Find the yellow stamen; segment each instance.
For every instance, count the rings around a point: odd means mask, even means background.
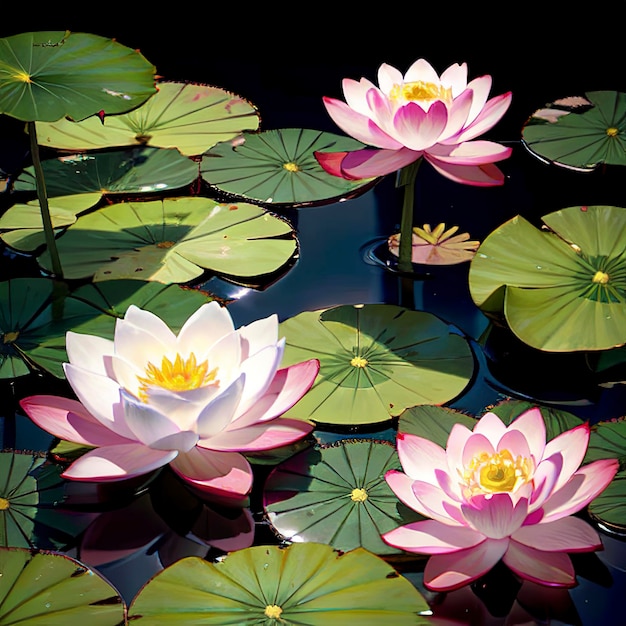
[[[291,172],[296,172],[300,171],[300,170],[299,166],[295,163],[291,162],[288,162],[283,164],[283,168],[288,171]]]
[[[474,456],[463,473],[463,478],[471,494],[488,493],[514,492],[532,476],[532,463],[530,459],[519,456],[514,458],[510,451],[506,449],[493,454],[483,453]]]
[[[15,74],[14,77],[17,81],[20,81],[26,83],[32,83],[32,79],[28,73],[22,71]]]
[[[606,130],[606,134],[610,137],[614,137],[618,135],[619,131],[619,129],[615,127],[610,127]]]
[[[0,497],[0,511],[4,511],[10,508],[10,503],[7,499]]]
[[[363,358],[364,357],[354,356],[350,362],[351,365],[355,367],[364,368],[366,367],[368,363],[367,359]]]
[[[395,84],[392,88],[390,94],[391,99],[402,99],[408,101],[428,101],[439,100],[447,102],[452,101],[452,93],[451,88],[446,88],[439,84],[420,81],[416,81],[399,84]]]
[[[356,488],[352,490],[351,495],[351,499],[356,502],[364,502],[368,497],[367,491],[364,489],[360,488]]]
[[[281,607],[277,605],[267,605],[264,612],[265,616],[271,619],[279,619],[283,611]]]
[[[593,277],[592,280],[593,283],[606,284],[609,282],[609,275],[604,272],[601,271],[597,271]]]
[[[216,378],[218,369],[217,367],[209,371],[208,359],[198,365],[195,354],[192,351],[186,360],[178,353],[173,363],[164,355],[160,368],[149,362],[145,369],[146,377],[137,377],[141,385],[139,392],[139,397],[142,401],[147,402],[147,389],[151,386],[156,386],[176,392],[196,389],[209,384],[220,385]]]
[[[7,344],[8,343],[12,343],[16,341],[19,336],[19,332],[15,331],[10,331],[8,332],[3,334],[3,343]]]

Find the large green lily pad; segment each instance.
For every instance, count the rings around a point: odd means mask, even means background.
[[[248,204],[221,204],[211,199],[195,196],[143,202],[124,202],[111,205],[78,218],[58,240],[57,244],[66,279],[92,277],[94,281],[121,279],[153,280],[164,283],[187,283],[207,271],[236,277],[254,277],[274,272],[287,265],[296,250],[296,240],[291,226],[285,221],[258,207]],[[45,252],[37,258],[43,268],[50,270],[49,254]]]
[[[303,451],[277,466],[269,475],[264,486],[263,499],[265,513],[272,527],[283,540],[295,542],[309,541],[326,543],[339,550],[346,551],[361,547],[379,555],[393,555],[403,552],[386,544],[380,537],[383,533],[421,518],[399,501],[385,480],[385,473],[392,469],[400,470],[401,466],[394,446],[391,442],[370,440],[343,439],[337,443]]]
[[[287,339],[283,362],[287,365],[312,358],[320,359],[320,371],[311,389],[286,415],[332,425],[353,425],[378,423],[399,415],[409,407],[422,404],[442,404],[457,397],[468,384],[474,372],[474,358],[469,342],[444,321],[432,314],[387,304],[345,305],[321,311],[304,312],[280,323],[280,333]]]
[[[285,548],[261,545],[229,553],[221,562],[212,563],[196,557],[181,559],[152,578],[136,596],[129,609],[129,621],[157,626],[167,624],[201,624],[249,626],[257,624],[277,624],[309,626],[357,624],[364,626],[429,624],[428,619],[418,613],[428,611],[428,605],[417,589],[380,558],[361,548],[342,554],[327,545],[316,543],[298,543]]]
[[[279,205],[302,206],[325,203],[352,196],[370,187],[374,179],[351,181],[326,173],[316,160],[314,153],[318,151],[350,151],[364,148],[363,144],[351,138],[317,130],[289,128],[255,133],[244,133],[241,139],[231,142],[223,142],[212,148],[203,156],[200,169],[202,178],[212,186],[237,198],[259,202],[272,206]]]
[[[52,122],[67,116],[75,120],[81,120],[102,111],[111,114],[124,112],[139,106],[155,93],[155,68],[137,51],[126,47],[114,40],[95,35],[65,31],[45,31],[19,34],[0,39],[0,112],[24,121]]]
[[[102,121],[97,117],[89,118],[78,123],[67,120],[36,124],[39,144],[66,150],[79,151],[130,145],[145,145],[164,148],[175,148],[184,155],[191,156],[201,154],[219,142],[230,140],[245,130],[256,130],[259,125],[259,115],[254,106],[239,96],[213,86],[192,83],[163,81],[157,84],[158,92],[138,109],[119,115],[107,115]]]
[[[612,206],[584,206],[566,208],[542,217],[547,229],[542,231],[520,216],[516,216],[499,227],[484,240],[471,262],[469,274],[470,293],[475,303],[488,314],[503,315],[514,334],[524,343],[541,350],[559,352],[604,350],[626,344],[626,209]]]
[[[522,131],[523,144],[530,153],[544,161],[575,170],[590,171],[602,164],[613,165],[626,165],[626,93],[611,91],[595,91],[586,93],[584,97],[567,98],[549,104],[535,112],[526,123]]]
[[[115,589],[97,573],[75,559],[60,554],[45,552],[33,553],[29,550],[17,548],[0,548],[0,623],[4,626],[48,626],[59,624],[66,626],[83,626],[86,622],[91,626],[116,626],[125,623],[125,607],[122,599]]]

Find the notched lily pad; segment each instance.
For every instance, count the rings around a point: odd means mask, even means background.
[[[304,312],[280,323],[280,333],[287,338],[283,363],[290,364],[313,358],[320,359],[320,370],[312,388],[286,415],[332,425],[351,425],[379,423],[400,415],[407,407],[423,404],[444,404],[459,395],[473,376],[475,365],[474,357],[469,342],[444,321],[432,314],[387,304],[369,304],[360,306],[344,305],[322,311]]]
[[[352,138],[315,130],[290,128],[253,133],[245,133],[237,140],[218,144],[203,155],[200,169],[202,178],[213,187],[236,198],[262,203],[267,206],[287,205],[292,206],[302,206],[322,204],[353,196],[368,189],[376,179],[350,181],[326,173],[314,157],[316,151],[352,151],[365,146]]]
[[[610,349],[626,344],[626,250],[623,243],[626,239],[626,209],[612,206],[583,206],[565,208],[542,217],[546,229],[539,230],[521,216],[516,216],[492,232],[480,246],[470,264],[469,281],[471,298],[487,315],[503,316],[513,332],[521,341],[534,348],[554,352],[593,351]]]
[[[39,144],[65,150],[80,151],[121,146],[135,145],[177,149],[182,155],[191,156],[201,154],[219,142],[230,140],[245,130],[256,130],[259,125],[259,114],[254,106],[239,96],[213,86],[183,82],[160,81],[157,85],[158,92],[142,106],[128,113],[117,115],[106,115],[102,121],[98,116],[93,116],[78,123],[65,119],[54,122],[36,124]]]
[[[586,93],[584,97],[573,97],[561,99],[549,104],[533,113],[524,126],[522,132],[523,145],[535,156],[545,162],[584,172],[592,171],[600,165],[626,165],[626,93],[611,91],[595,91]]]

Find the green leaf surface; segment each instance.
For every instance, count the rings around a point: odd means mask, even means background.
[[[596,91],[586,93],[583,101],[587,101],[589,105],[568,107],[567,104],[552,103],[534,113],[523,127],[522,132],[523,145],[534,155],[544,161],[575,170],[590,171],[602,164],[613,165],[626,165],[626,93],[611,91]]]
[[[461,423],[471,430],[476,424],[476,419],[459,411],[446,407],[426,405],[409,408],[399,416],[398,432],[412,434],[432,441],[445,449],[450,432],[455,423]]]
[[[345,552],[361,546],[377,555],[391,555],[403,552],[386,544],[381,537],[383,533],[422,518],[401,503],[385,481],[385,473],[390,469],[402,470],[394,445],[389,442],[369,440],[346,439],[328,446],[322,446],[301,452],[275,468],[266,479],[263,495],[265,513],[274,529],[284,540],[298,542],[307,541],[325,543]]]
[[[469,280],[470,292],[474,302],[486,312],[503,314],[512,331],[521,341],[537,349],[558,352],[609,349],[626,343],[626,249],[623,245],[626,235],[626,209],[612,206],[583,206],[566,208],[542,217],[549,230],[539,230],[521,216],[514,217],[491,233],[480,246],[470,265]],[[505,298],[501,300],[498,291],[505,287]],[[503,310],[497,309],[503,301]]]
[[[191,156],[201,154],[219,142],[231,140],[245,130],[256,130],[259,125],[259,116],[254,106],[240,97],[217,87],[192,83],[162,81],[157,84],[158,92],[140,107],[130,112],[117,115],[107,115],[102,122],[98,117],[88,118],[78,123],[64,119],[51,123],[37,123],[37,136],[40,144],[66,150],[79,151],[130,145],[144,145],[163,148],[174,148],[184,155]]]
[[[33,554],[30,550],[17,548],[0,548],[0,623],[4,626],[51,626],[59,624],[66,626],[84,626],[85,622],[92,626],[117,626],[124,623],[124,603],[118,593],[97,573],[75,559],[55,553],[39,552]]]
[[[245,204],[220,204],[213,200],[196,196],[164,199],[157,201],[119,203],[108,206],[78,218],[58,240],[57,244],[66,279],[92,277],[96,281],[123,279],[151,280],[166,283],[184,283],[200,276],[205,270],[237,277],[252,277],[274,272],[285,266],[297,250],[292,227],[285,221],[256,206]],[[37,258],[43,268],[50,269],[49,253],[45,252]]]
[[[327,173],[317,162],[314,153],[318,151],[353,151],[365,146],[352,138],[315,130],[288,128],[255,133],[246,133],[237,141],[218,144],[203,156],[201,164],[201,176],[206,182],[220,190],[241,199],[260,202],[270,205],[280,205],[301,206],[325,203],[351,196],[370,187],[374,179],[351,181]]]
[[[402,413],[408,407],[424,404],[442,404],[455,398],[469,383],[475,368],[474,357],[469,343],[448,324],[432,314],[386,304],[370,304],[359,306],[345,305],[321,311],[304,312],[280,323],[280,333],[287,338],[283,363],[291,364],[312,358],[320,359],[320,371],[311,389],[286,415],[320,423],[340,425],[372,424],[387,420]]]
[[[124,112],[139,106],[155,93],[155,69],[140,53],[113,40],[96,35],[58,31],[23,33],[0,39],[0,112],[27,122],[52,122],[67,116],[75,120],[81,120],[102,110],[109,114]]]
[[[364,626],[428,624],[428,618],[420,616],[419,612],[428,610],[428,605],[417,589],[379,557],[360,547],[341,555],[328,545],[314,543],[297,543],[285,548],[261,545],[233,552],[220,562],[212,563],[196,557],[184,558],[154,576],[135,597],[129,609],[129,620],[156,626],[164,624],[201,624],[249,626],[257,624],[277,624],[309,626],[357,624]],[[268,613],[279,613],[279,617],[271,618]]]

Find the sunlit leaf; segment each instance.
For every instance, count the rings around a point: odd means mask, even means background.
[[[256,130],[259,125],[259,116],[254,106],[240,97],[216,87],[191,83],[162,81],[157,84],[158,92],[138,109],[119,115],[107,115],[102,122],[98,117],[92,117],[78,123],[67,120],[37,124],[37,133],[40,144],[66,150],[87,150],[132,145],[144,145],[163,148],[175,148],[184,155],[200,155],[218,142],[230,140],[245,130]]]
[[[261,545],[233,552],[221,561],[213,563],[194,557],[183,559],[154,576],[135,597],[129,609],[129,620],[156,626],[164,624],[202,624],[247,626],[278,623],[288,625],[311,626],[357,624],[364,626],[428,624],[428,618],[420,616],[419,612],[428,610],[428,605],[415,587],[380,558],[361,548],[341,554],[328,545],[316,543],[297,543],[285,548]]]
[[[466,339],[452,329],[450,325],[428,312],[411,310],[389,304],[369,304],[362,306],[344,305],[321,311],[304,312],[282,322],[279,330],[286,338],[284,364],[290,364],[312,358],[320,359],[320,371],[312,388],[286,415],[311,420],[319,423],[349,425],[378,423],[399,415],[408,407],[424,404],[441,404],[456,398],[469,383],[475,366],[472,350]]]

